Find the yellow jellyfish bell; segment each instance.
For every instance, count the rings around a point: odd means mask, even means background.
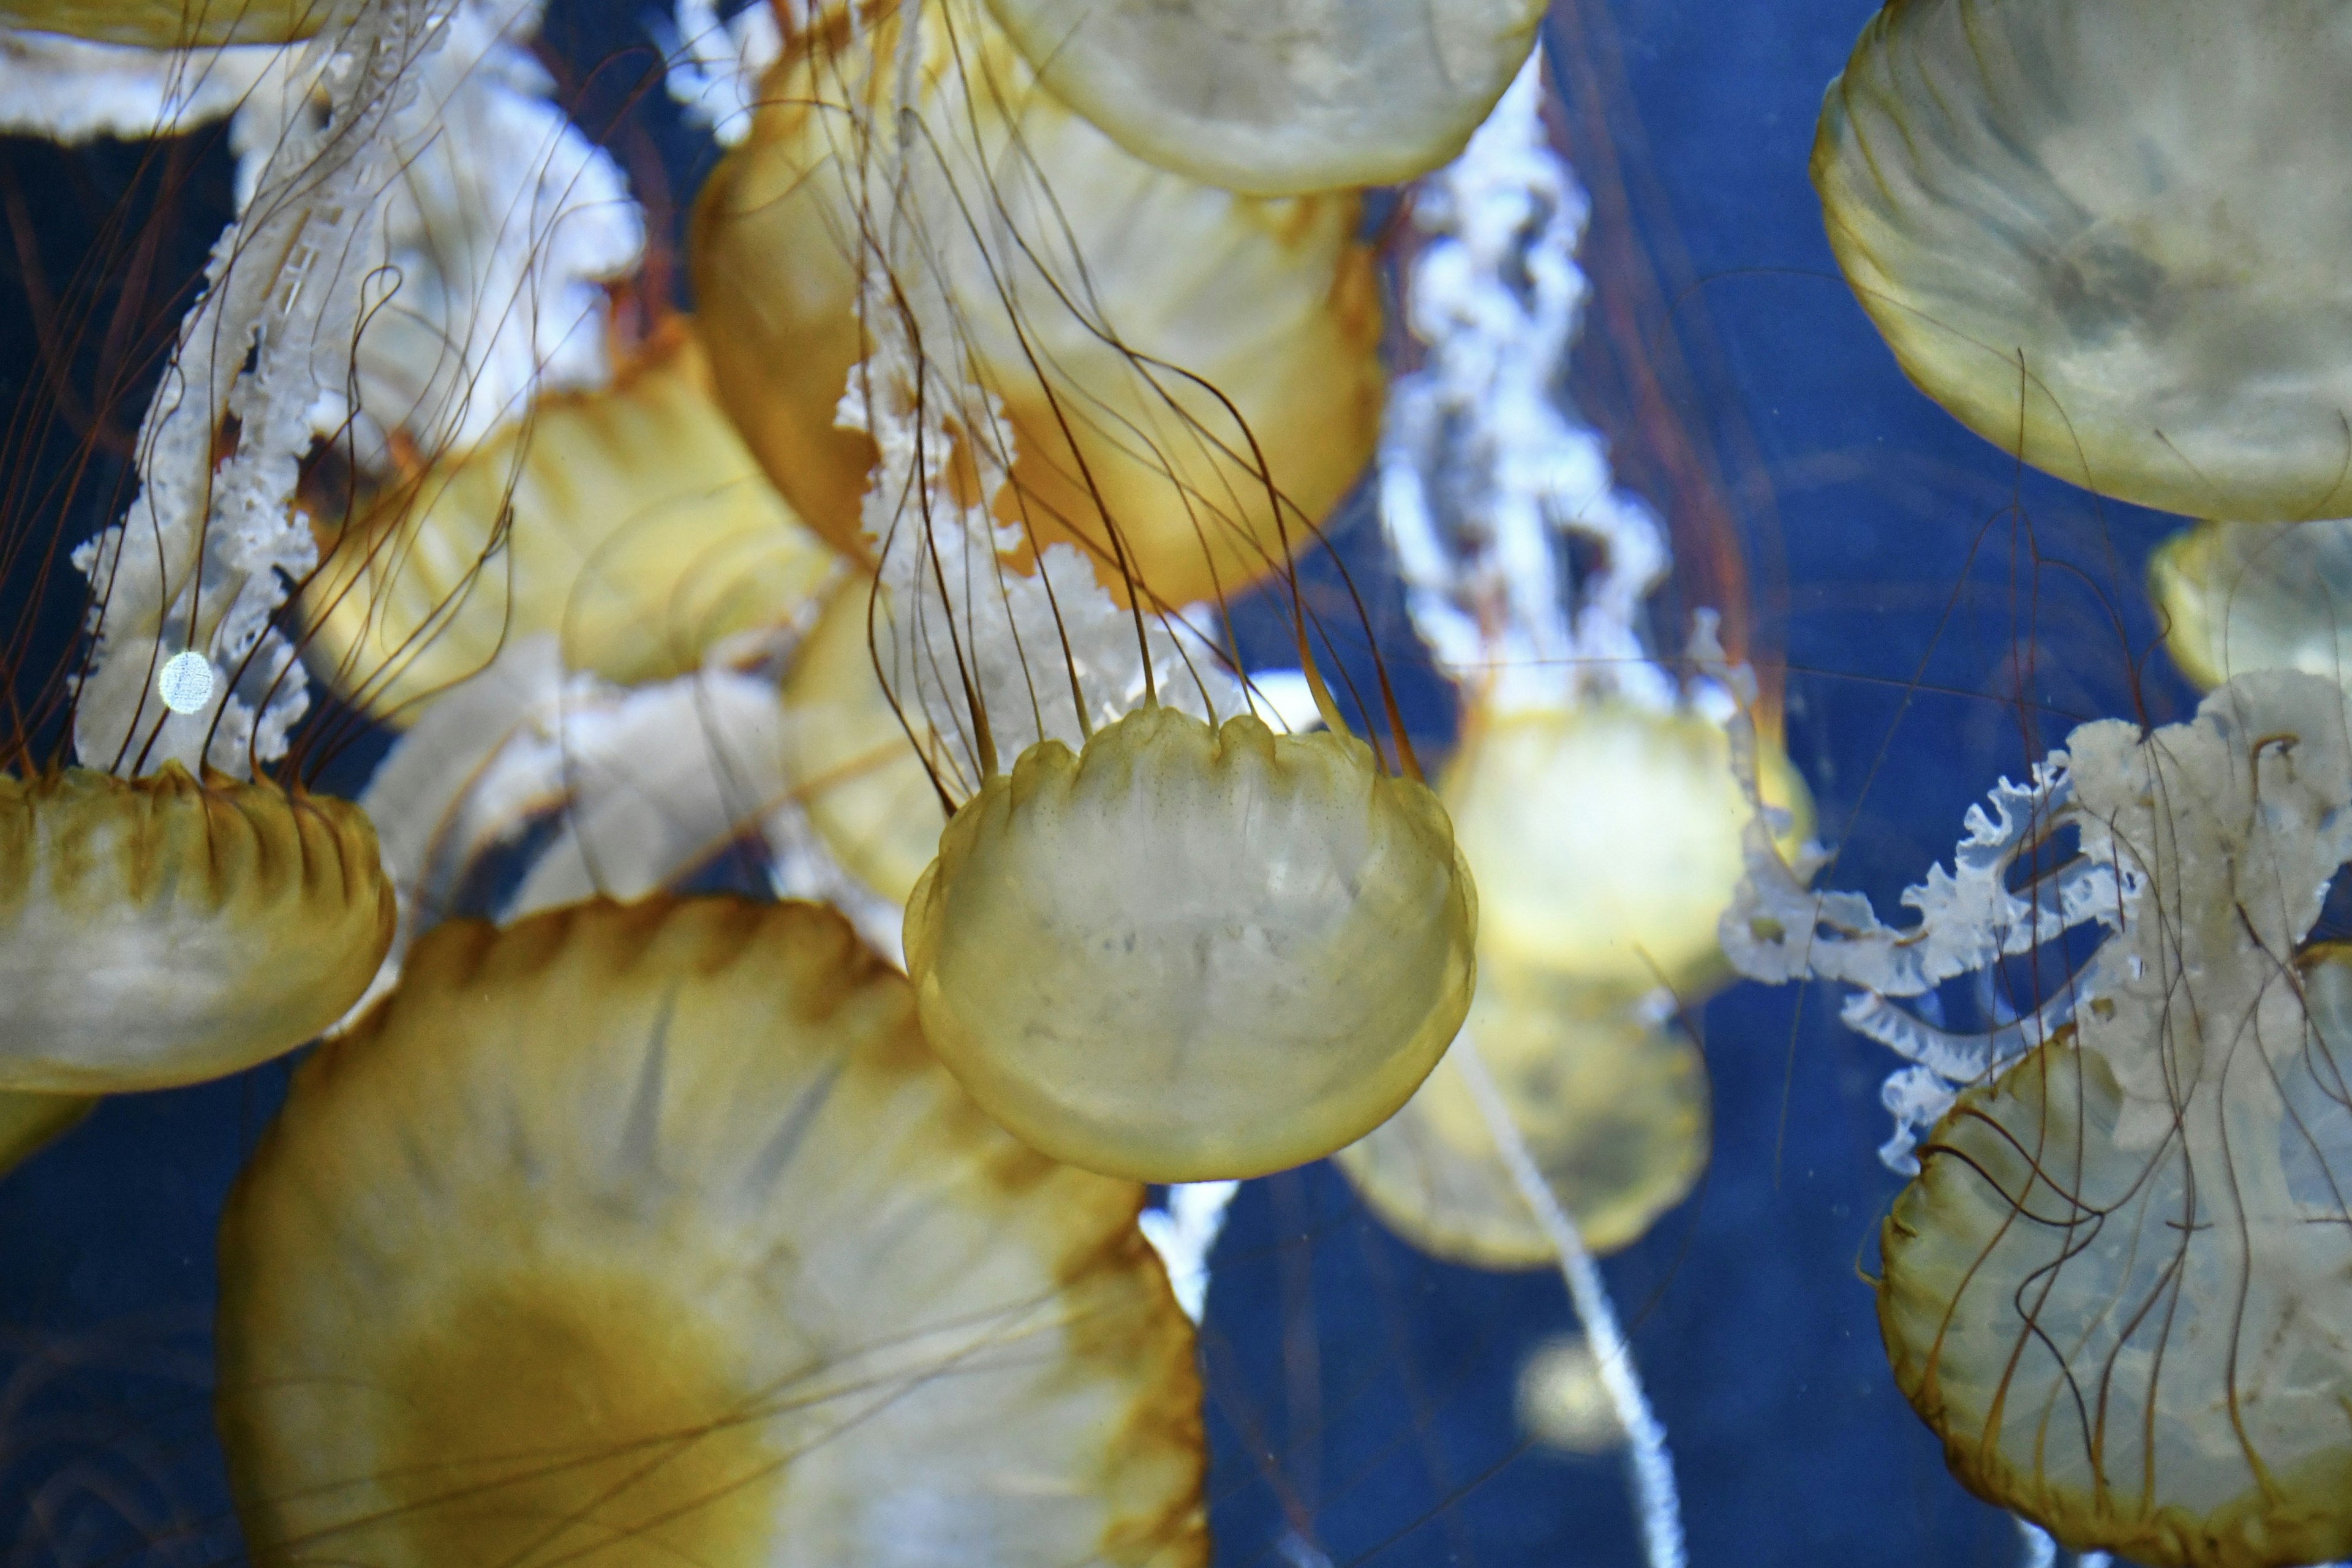
[[[1480,878],[1482,952],[1498,961],[1624,991],[1665,985],[1686,996],[1712,989],[1728,971],[1717,940],[1717,923],[1744,874],[1740,837],[1750,814],[1733,773],[1726,731],[1703,715],[1607,702],[1475,718],[1440,785],[1464,852]],[[1793,813],[1785,841],[1801,843],[1810,827],[1811,804],[1801,781],[1777,743],[1759,747],[1765,799]]]
[[[367,818],[351,804],[215,775],[200,784],[174,763],[151,777],[129,780],[75,767],[25,782],[0,776],[0,1089],[80,1095],[170,1087],[228,1074],[299,1047],[339,1016],[363,992],[392,939],[395,907]]]
[[[1279,567],[1360,475],[1375,443],[1382,388],[1378,290],[1353,193],[1260,202],[1140,163],[1042,89],[992,22],[965,0],[923,5],[922,140],[892,225],[918,224],[927,275],[916,287],[945,291],[982,390],[1003,405],[1013,455],[1009,489],[992,503],[999,521],[1021,525],[1033,550],[1066,538],[1083,546],[1111,593],[1179,605],[1233,593]],[[862,226],[879,222],[866,171],[887,161],[901,14],[892,8],[847,45],[837,16],[794,35],[765,83],[751,138],[715,169],[696,205],[688,255],[721,398],[778,487],[810,524],[845,552],[869,559],[875,546],[858,531],[874,444],[835,423],[845,384],[867,347],[857,310]]]
[[[908,904],[904,941],[926,1037],[981,1105],[1032,1146],[1081,1167],[1160,1183],[1252,1176],[1318,1158],[1361,1136],[1403,1104],[1446,1049],[1471,1003],[1477,897],[1438,799],[1420,784],[1387,775],[1364,742],[1342,734],[1277,735],[1253,716],[1208,722],[1150,704],[1094,732],[1077,755],[1056,740],[1038,742],[959,808]]]
[[[503,645],[540,631],[559,632],[567,664],[625,683],[656,680],[694,670],[710,646],[732,633],[786,622],[803,610],[838,569],[834,556],[772,489],[714,401],[704,350],[690,321],[667,321],[603,391],[551,394],[480,444],[440,459],[381,497],[352,524],[321,539],[322,564],[300,596],[310,631],[310,663],[350,699],[390,723],[413,721],[418,704],[485,668]]]
[[[990,0],[990,7],[1049,87],[1138,157],[1202,180],[1265,196],[1404,182],[1444,163],[1459,152],[1534,48],[1544,0],[1381,0],[1344,6],[1264,0],[1203,0],[1180,7],[1144,0]]]
[[[189,48],[233,45],[281,44],[310,37],[353,8],[342,0],[0,0],[0,26],[63,34],[96,42],[156,48]]]
[[[2151,555],[2147,571],[2151,596],[2164,619],[2167,648],[2192,682],[2210,689],[2239,673],[2264,669],[2294,668],[2347,685],[2352,675],[2352,520],[2335,519],[2284,525],[2205,521],[2175,535]]]
[[[1871,21],[1824,100],[1811,165],[1833,249],[1855,292],[1914,382],[1977,433],[2046,471],[2103,494],[2192,516],[2280,521],[2352,511],[2352,289],[2340,261],[2352,243],[2352,175],[2340,153],[2352,135],[2352,10],[2326,0],[1897,0]]]
[[[829,854],[852,876],[893,904],[903,906],[937,852],[946,817],[937,788],[877,672],[867,633],[877,585],[861,574],[835,587],[813,627],[795,649],[781,687],[789,740],[783,754],[784,775]]]
[[[2158,1568],[2283,1568],[2352,1555],[2352,1300],[2344,1285],[2352,1273],[2352,947],[2303,944],[2320,911],[2327,872],[2352,858],[2352,752],[2344,689],[2296,672],[2242,675],[2208,698],[2193,721],[2153,731],[2112,720],[2075,730],[2065,752],[2084,841],[2119,870],[2120,926],[2073,982],[2081,996],[2072,1022],[1989,1083],[1967,1088],[1920,1148],[1920,1173],[1898,1197],[1883,1230],[1878,1315],[1897,1385],[1941,1439],[1952,1471],[1975,1492],[2038,1523],[2072,1549],[2111,1552]]]
[[[0,1178],[79,1123],[97,1104],[99,1097],[0,1091]]]
[[[838,1568],[960,1563],[1116,1563],[1181,1568],[1206,1563],[1198,1384],[1191,1331],[1136,1225],[1140,1189],[1056,1165],[1013,1142],[971,1105],[922,1047],[906,987],[830,910],[711,898],[574,905],[500,930],[469,921],[436,927],[413,951],[398,990],[298,1073],[288,1104],[234,1193],[222,1227],[217,1412],[241,1518],[257,1563],[364,1562],[379,1568],[648,1563]]]
[[[1696,1047],[1674,1025],[1649,1022],[1616,1001],[1482,954],[1477,989],[1466,1026],[1521,1137],[1590,1250],[1603,1254],[1628,1246],[1688,1192],[1706,1161],[1709,1117],[1705,1067]],[[1519,1269],[1557,1265],[1556,1246],[1522,1198],[1474,1096],[1450,1058],[1443,1060],[1402,1110],[1333,1158],[1382,1223],[1434,1257],[1475,1267]]]

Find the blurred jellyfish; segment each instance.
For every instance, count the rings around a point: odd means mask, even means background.
[[[1088,4],[1087,0],[990,0],[990,8],[1049,88],[1138,157],[1239,191],[1278,195],[1403,182],[1455,155],[1532,52],[1544,7],[1538,0],[1399,0],[1342,11],[1327,6],[1229,0],[1177,9],[1136,3]]]
[[[2352,520],[2324,520],[2280,525],[2205,521],[2176,535],[2152,554],[2148,566],[2149,593],[2165,619],[2166,647],[2190,680],[2210,690],[2237,674],[2263,669],[2294,668],[2344,684],[2352,672],[2346,660],[2345,632],[2352,624]]]
[[[807,616],[840,564],[777,497],[712,399],[705,355],[689,321],[666,321],[602,390],[541,394],[523,419],[391,485],[345,527],[321,526],[324,564],[305,586],[301,605],[312,626],[308,658],[352,703],[395,725],[413,721],[419,706],[488,666],[505,642],[557,632],[568,667],[628,684],[688,673],[717,643]]]
[[[793,36],[767,79],[750,139],[721,161],[697,199],[689,256],[721,395],[785,497],[840,549],[869,557],[876,546],[860,532],[876,440],[835,418],[845,387],[877,327],[859,291],[868,245],[887,246],[900,281],[936,297],[919,352],[956,368],[997,411],[959,410],[929,463],[959,470],[956,490],[1041,548],[1058,539],[1077,543],[1112,594],[1170,607],[1234,594],[1281,566],[1360,474],[1375,440],[1381,381],[1377,289],[1353,192],[1257,201],[1140,163],[1044,88],[977,4],[834,8]],[[918,116],[902,149],[887,112],[902,87]],[[893,78],[901,40],[921,54],[910,84]]]
[[[0,26],[66,36],[96,42],[152,49],[188,49],[234,45],[278,45],[309,37],[325,28],[348,20],[357,6],[334,0],[201,0],[194,5],[177,0],[7,0],[0,7]]]
[[[2352,510],[2352,306],[2338,262],[2352,237],[2352,181],[2337,153],[2352,124],[2352,16],[2335,4],[2214,5],[2197,0],[1927,0],[1885,6],[1865,29],[1823,105],[1811,167],[1833,247],[1854,291],[1915,383],[1976,432],[2039,468],[2104,494],[2197,517],[2294,521]]]
[[[1599,1363],[1590,1344],[1580,1337],[1570,1335],[1546,1340],[1530,1350],[1521,1364],[1515,1390],[1515,1404],[1521,1428],[1531,1439],[1551,1448],[1577,1454],[1602,1454],[1622,1445],[1623,1435],[1600,1376]]]
[[[1606,1254],[1627,1246],[1688,1193],[1706,1162],[1709,1120],[1705,1067],[1698,1049],[1678,1027],[1611,995],[1483,954],[1477,994],[1465,1026],[1506,1104],[1517,1134],[1591,1251]],[[1483,1268],[1526,1268],[1556,1264],[1553,1239],[1525,1202],[1458,1065],[1449,1055],[1401,1112],[1334,1158],[1368,1205],[1386,1225],[1433,1256]]]
[[[281,46],[255,44],[183,49],[99,41],[8,25],[8,13],[0,11],[0,134],[40,136],[69,146],[105,137],[136,138],[179,133],[231,113],[279,58]]]
[[[2352,1152],[2337,1037],[2352,985],[2333,946],[2305,946],[2334,870],[2352,856],[2352,743],[2343,688],[2297,671],[2243,674],[2210,694],[2192,721],[2147,732],[2117,720],[2079,726],[2022,788],[2001,783],[1989,812],[1973,807],[1954,864],[1904,896],[1921,919],[1906,930],[1883,926],[1856,895],[1807,891],[1818,850],[1785,867],[1751,827],[1751,879],[1725,923],[1726,950],[1759,978],[1822,977],[1856,985],[1843,1018],[1911,1060],[1886,1086],[1898,1125],[1887,1163],[1917,1173],[1886,1221],[1879,1315],[1898,1384],[1942,1438],[1954,1473],[1975,1491],[2040,1523],[2063,1542],[2162,1564],[2276,1565],[2320,1561],[2352,1550],[2352,1455],[2340,1417],[2352,1388],[2341,1281],[2352,1264],[2343,1193]],[[1930,1024],[1901,1005],[1943,980],[2042,949],[2075,926],[2105,932],[2090,957],[2012,1022],[1965,1036]],[[2009,868],[2064,827],[2078,835],[2073,858],[2013,888]]]
[[[921,1046],[906,983],[868,954],[831,910],[712,898],[579,905],[499,928],[457,921],[425,936],[391,997],[299,1072],[288,1104],[237,1185],[223,1225],[217,1414],[254,1560],[451,1565],[648,1559],[714,1563],[916,1564],[946,1561],[1205,1563],[1200,1398],[1191,1331],[1135,1222],[1140,1188],[1058,1166],[1022,1147],[972,1107]]]
[[[0,1091],[0,1177],[76,1126],[97,1103],[96,1097]]]

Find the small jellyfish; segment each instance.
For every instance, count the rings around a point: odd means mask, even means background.
[[[348,803],[215,775],[200,784],[173,762],[151,777],[126,779],[76,767],[23,781],[0,775],[0,992],[10,999],[0,1025],[0,1089],[82,1094],[167,1087],[224,1075],[297,1047],[334,1020],[364,989],[393,937],[394,901],[365,815]]]
[[[1688,998],[1714,989],[1727,974],[1716,927],[1743,874],[1741,835],[1748,816],[1722,724],[1698,712],[1598,702],[1476,717],[1440,785],[1465,855],[1480,879],[1481,951],[1508,963],[1634,994],[1661,984]],[[1810,827],[1810,804],[1803,784],[1777,744],[1762,748],[1766,802],[1791,813],[1782,838],[1797,843]]]
[[[921,256],[923,287],[955,318],[954,341],[925,343],[927,353],[968,355],[978,392],[1001,403],[1002,435],[959,426],[949,433],[961,448],[991,438],[1013,447],[1009,485],[988,500],[999,522],[1022,527],[1033,545],[1077,541],[1111,592],[1175,606],[1232,594],[1280,566],[1359,477],[1376,438],[1381,387],[1379,293],[1353,192],[1274,202],[1252,200],[1140,163],[1042,89],[986,14],[965,0],[916,7],[923,48],[920,133],[898,149],[888,113],[904,12],[892,8],[855,34],[842,18],[797,32],[769,77],[751,136],[715,169],[696,205],[688,255],[721,396],[781,490],[811,525],[851,554],[872,555],[857,529],[876,447],[865,433],[836,426],[845,385],[871,338],[859,309],[861,269],[886,198],[874,170],[904,156],[907,178],[888,192],[895,244]]]
[[[2151,555],[2147,568],[2150,595],[2164,620],[2166,645],[2177,664],[2196,684],[2210,690],[2237,674],[2263,669],[2294,668],[2344,684],[2352,681],[2352,520],[2330,519],[2281,525],[2204,521],[2170,538]]]
[[[2327,0],[2219,5],[2208,0],[1903,0],[1872,20],[1824,100],[1811,165],[1832,247],[1855,293],[1914,382],[1975,432],[2048,472],[2105,495],[2194,516],[2282,521],[2352,511],[2352,297],[2340,259],[2352,244],[2352,173],[2339,154],[2352,132],[2352,13]]]
[[[2352,1307],[2343,1285],[2352,1268],[2352,1122],[2345,1068],[2352,1044],[2352,950],[2308,942],[2334,871],[2352,858],[2352,704],[2341,686],[2293,670],[2242,674],[2208,696],[2193,721],[2148,731],[2121,720],[2081,725],[2023,787],[2003,784],[1990,811],[1974,810],[1954,866],[1906,896],[1922,920],[1906,931],[1880,926],[1853,894],[1802,894],[1760,858],[1756,900],[1726,931],[1762,910],[1812,974],[1862,984],[1843,1016],[1913,1059],[1888,1082],[1886,1102],[1902,1121],[1888,1163],[1912,1161],[1911,1126],[1933,1121],[1884,1229],[1879,1320],[1897,1384],[1940,1438],[1956,1477],[2077,1550],[2097,1549],[2168,1568],[2280,1568],[2352,1553]],[[2105,931],[2090,957],[2029,1013],[1970,1037],[1905,1013],[1896,999],[2053,942],[2071,926]],[[2008,881],[2016,856],[2062,826],[2079,835],[2074,858],[2020,889]]]
[[[990,0],[990,7],[1049,87],[1138,157],[1201,180],[1266,196],[1403,182],[1442,164],[1459,152],[1532,51],[1546,6],[1538,0],[1393,0],[1343,7],[1287,0],[1216,0],[1179,7],[1130,0]]]
[[[1612,996],[1595,997],[1570,984],[1495,958],[1482,946],[1477,992],[1465,1025],[1522,1140],[1589,1250],[1603,1254],[1628,1246],[1688,1192],[1706,1161],[1709,1117],[1705,1065],[1696,1046],[1672,1023],[1653,1021]],[[1398,1114],[1334,1159],[1376,1215],[1423,1250],[1450,1261],[1488,1268],[1533,1268],[1556,1263],[1555,1244],[1523,1199],[1475,1097],[1449,1055]]]
[[[1008,1137],[969,1102],[922,1046],[906,983],[863,950],[839,916],[811,905],[658,898],[631,906],[593,901],[515,923],[451,922],[422,938],[396,992],[307,1065],[232,1196],[222,1227],[216,1413],[246,1536],[257,1563],[363,1562],[385,1568],[625,1563],[830,1565],[1100,1562],[1176,1568],[1206,1563],[1200,1394],[1192,1331],[1137,1226],[1140,1188],[1055,1165]]]
[[[1252,1176],[1315,1159],[1358,1138],[1402,1106],[1447,1048],[1470,1005],[1477,896],[1437,797],[1417,782],[1389,775],[1365,743],[1345,734],[1278,735],[1246,713],[1216,726],[1170,709],[1149,705],[1093,733],[1077,754],[1056,739],[1039,742],[960,807],[908,906],[905,946],[927,1039],[981,1103],[1031,1145],[1077,1165],[1163,1183]]]
[[[413,721],[419,705],[485,668],[504,643],[543,631],[559,633],[566,663],[618,682],[655,681],[695,669],[711,646],[736,633],[787,623],[806,611],[839,567],[834,553],[803,527],[771,487],[713,400],[704,352],[688,321],[666,321],[604,390],[546,394],[522,419],[387,488],[348,525],[321,527],[323,564],[302,593],[310,664],[356,705],[395,724]]]

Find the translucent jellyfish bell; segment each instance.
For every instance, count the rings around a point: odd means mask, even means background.
[[[354,523],[322,539],[323,565],[302,594],[312,666],[357,703],[395,723],[414,721],[416,705],[485,668],[504,644],[543,631],[559,633],[568,663],[618,681],[656,680],[695,669],[709,646],[736,632],[786,623],[805,611],[839,565],[770,486],[714,400],[704,351],[689,321],[670,321],[604,391],[552,394],[481,444],[443,458],[383,494]]]
[[[1479,876],[1482,951],[1499,961],[1636,993],[1662,984],[1685,994],[1710,988],[1726,972],[1716,927],[1743,874],[1741,835],[1748,817],[1723,726],[1694,711],[1605,702],[1509,713],[1475,721],[1440,785],[1464,853]],[[1768,802],[1792,811],[1785,839],[1793,845],[1809,831],[1811,810],[1804,786],[1778,745],[1765,745],[1762,757]]]
[[[2264,669],[2295,668],[2346,685],[2352,674],[2352,520],[2337,519],[2284,525],[2204,521],[2174,536],[2151,555],[2148,567],[2149,592],[2165,620],[2166,646],[2192,681],[2210,689],[2239,673]]]
[[[0,1177],[4,1177],[12,1170],[79,1123],[96,1106],[97,1097],[0,1091]]]
[[[1050,87],[1137,156],[1198,179],[1264,195],[1404,182],[1440,165],[1458,153],[1531,51],[1545,6],[1538,0],[1393,0],[1346,6],[1219,0],[1179,7],[1129,0],[990,0],[991,8]]]
[[[2352,857],[2352,740],[2344,689],[2297,672],[2242,675],[2207,699],[2194,721],[2154,731],[2111,720],[2076,729],[2059,762],[2074,793],[2084,858],[2115,868],[2110,936],[2070,982],[2072,1021],[1993,1079],[1964,1089],[1919,1149],[1920,1173],[1898,1198],[1884,1229],[1879,1317],[1898,1385],[1942,1439],[1953,1472],[1979,1494],[2032,1519],[2070,1547],[2195,1568],[2278,1568],[2352,1554],[2352,1307],[2343,1284],[2352,1270],[2352,1119],[2344,1087],[2352,1058],[2352,949],[2306,943],[2332,871]]]
[[[1705,1066],[1696,1048],[1672,1023],[1654,1023],[1610,997],[1595,997],[1567,983],[1482,955],[1477,992],[1465,1026],[1527,1147],[1591,1251],[1603,1254],[1631,1244],[1688,1191],[1706,1163],[1709,1119]],[[1334,1159],[1381,1222],[1429,1254],[1454,1262],[1491,1268],[1531,1268],[1557,1263],[1555,1244],[1522,1199],[1475,1100],[1449,1056],[1397,1114]]]
[[[1077,1165],[1159,1183],[1250,1176],[1313,1160],[1362,1135],[1405,1103],[1452,1040],[1471,1002],[1476,895],[1437,797],[1419,784],[1388,775],[1365,743],[1342,734],[1277,735],[1248,715],[1220,725],[1150,705],[1095,732],[1077,755],[1054,739],[1035,743],[960,808],[907,909],[906,948],[927,1039],[982,1105],[1031,1145]]]
[[[2049,472],[2104,494],[2193,516],[2277,521],[2352,511],[2352,292],[2340,260],[2352,242],[2352,171],[2338,153],[2352,133],[2352,12],[2328,4],[2235,5],[2197,0],[1907,0],[1879,12],[1825,98],[1811,165],[1833,248],[1856,293],[1913,380],[1974,431]]]
[[[1202,1450],[1192,1335],[1137,1226],[1140,1189],[1056,1165],[1015,1142],[971,1105],[922,1046],[905,982],[865,952],[839,916],[811,905],[659,899],[558,910],[504,929],[462,921],[425,935],[390,999],[307,1065],[232,1197],[222,1228],[217,1413],[246,1536],[259,1563],[332,1561],[435,1568],[592,1562],[907,1568],[949,1562],[1203,1564]]]
[[[394,903],[366,816],[351,804],[215,776],[200,784],[173,763],[152,777],[127,780],[77,767],[24,782],[0,776],[0,1089],[87,1094],[174,1086],[227,1074],[298,1047],[336,1018],[363,991],[392,939]]]
[[[1278,568],[1360,475],[1376,439],[1381,389],[1379,294],[1353,193],[1270,202],[1249,199],[1140,163],[1041,88],[995,26],[973,5],[925,5],[920,126],[890,218],[951,310],[981,390],[1002,404],[1013,481],[992,503],[999,521],[1022,526],[1034,549],[1064,538],[1080,543],[1111,592],[1179,605],[1233,593]],[[889,110],[900,17],[893,9],[849,46],[824,26],[797,34],[766,83],[751,137],[719,163],[697,201],[688,253],[722,400],[800,515],[845,552],[872,558],[858,524],[875,445],[835,423],[845,383],[868,345],[858,319],[862,233],[885,222],[866,172],[896,153]]]
[[[279,44],[308,37],[356,8],[343,0],[0,0],[0,26],[59,33],[97,42],[159,48],[183,48],[227,45]]]

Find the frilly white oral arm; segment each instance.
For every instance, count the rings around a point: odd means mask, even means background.
[[[1900,899],[1919,919],[1906,927],[1887,926],[1860,894],[1813,888],[1813,880],[1832,857],[1823,846],[1809,842],[1790,864],[1774,845],[1785,826],[1761,800],[1752,710],[1757,689],[1749,670],[1726,667],[1708,622],[1698,643],[1700,663],[1734,695],[1738,708],[1727,722],[1734,767],[1752,813],[1742,837],[1747,872],[1717,929],[1723,950],[1738,973],[1769,984],[1819,978],[1854,986],[1840,1013],[1848,1026],[1888,1047],[1911,1064],[1892,1073],[1881,1097],[1897,1125],[1881,1158],[1899,1173],[1915,1173],[1916,1135],[1947,1110],[1955,1092],[2046,1039],[2088,999],[2088,973],[2057,986],[2024,1016],[1967,1035],[1941,1028],[1897,1003],[2054,942],[2065,931],[2089,923],[2120,931],[2141,885],[2136,873],[2089,849],[2079,858],[2021,891],[2010,886],[2008,872],[2016,861],[2065,826],[2081,826],[2068,755],[2062,750],[2034,766],[2023,786],[2000,779],[1984,805],[1969,807],[1950,869],[1938,865]]]
[[[1426,365],[1394,383],[1378,460],[1381,513],[1405,585],[1409,614],[1441,668],[1458,682],[1484,689],[1496,710],[1560,708],[1585,692],[1606,693],[1651,708],[1673,707],[1676,685],[1648,656],[1642,631],[1643,603],[1672,566],[1663,528],[1645,503],[1615,489],[1601,437],[1571,419],[1559,382],[1589,289],[1573,258],[1590,207],[1569,166],[1551,150],[1542,121],[1541,55],[1532,58],[1459,158],[1415,188],[1413,216],[1433,237],[1410,270],[1407,321],[1429,351]],[[1597,545],[1601,564],[1577,582],[1569,563],[1571,535]]]
[[[291,507],[299,461],[310,441],[312,406],[328,389],[320,377],[320,343],[352,341],[354,302],[326,284],[356,239],[388,176],[385,130],[412,88],[415,65],[441,46],[446,29],[425,0],[380,0],[299,48],[298,68],[318,72],[331,107],[327,121],[289,132],[263,158],[243,215],[215,245],[203,296],[186,319],[138,439],[141,489],[126,520],[80,546],[73,560],[94,584],[96,647],[76,698],[75,739],[79,757],[89,766],[143,774],[169,760],[246,774],[249,758],[282,755],[287,729],[308,704],[304,682],[289,647],[269,623],[292,581],[316,564],[308,524]],[[203,709],[174,713],[154,689],[159,669],[180,650],[201,652],[225,678]],[[215,466],[215,441],[227,418],[236,423],[236,449]]]
[[[750,135],[761,78],[782,54],[782,36],[774,10],[766,3],[748,5],[731,17],[722,17],[715,0],[677,0],[674,23],[658,24],[656,36],[665,54],[667,91],[679,104],[688,121],[707,130],[722,147],[737,146]]]

